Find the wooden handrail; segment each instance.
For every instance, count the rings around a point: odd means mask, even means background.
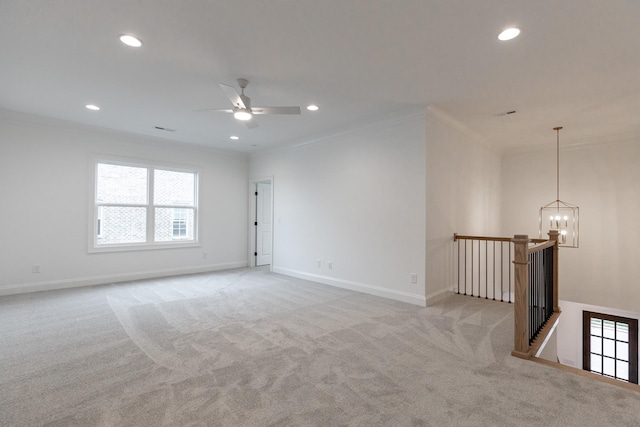
[[[510,242],[514,240],[513,238],[509,237],[504,237],[482,236],[460,235],[454,232],[454,241],[461,240],[474,240],[489,241]],[[543,243],[549,241],[546,239],[529,239],[529,242],[536,244]]]
[[[546,240],[541,243],[534,246],[529,246],[527,250],[529,254],[543,250],[549,247],[551,247],[555,245],[555,241],[553,240]]]
[[[454,233],[454,241],[457,241],[458,239],[465,240],[473,240],[490,241],[494,241],[509,242],[513,240],[512,238],[504,237],[499,237],[481,236],[459,235],[456,233]]]

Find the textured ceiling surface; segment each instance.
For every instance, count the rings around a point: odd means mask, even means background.
[[[299,142],[353,126],[422,111],[431,104],[466,125],[497,150],[556,141],[553,126],[564,126],[562,137],[571,142],[639,135],[640,99],[640,2],[629,0],[489,0],[481,1],[461,0],[233,0],[0,0],[0,108],[10,110],[219,148],[248,151]],[[256,106],[302,105],[301,116],[258,116],[259,128],[249,129],[230,115],[200,110],[231,107],[217,83],[234,84],[239,76],[251,80],[246,92]],[[509,42],[498,42],[497,34],[512,24],[522,29],[521,36]],[[123,32],[139,36],[145,44],[139,49],[128,48],[117,40]],[[101,106],[101,112],[91,112],[83,107],[90,102]],[[321,107],[314,114],[303,108],[313,102]],[[157,130],[157,126],[176,130],[172,132]],[[515,109],[517,114],[500,115]],[[241,137],[231,142],[229,135]]]

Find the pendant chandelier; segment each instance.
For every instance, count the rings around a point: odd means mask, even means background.
[[[556,182],[557,196],[556,200],[541,207],[539,213],[539,234],[540,238],[547,238],[550,230],[558,230],[559,246],[577,248],[579,244],[579,207],[560,200],[559,193],[559,170],[560,166],[559,153],[559,132],[563,127],[557,127],[553,129],[557,132],[556,152],[557,158]]]

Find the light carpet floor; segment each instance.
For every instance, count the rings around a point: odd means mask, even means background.
[[[640,426],[640,394],[509,356],[513,340],[513,305],[454,295],[432,307],[424,308],[275,274],[263,269],[242,269],[221,272],[69,290],[0,297],[0,426],[469,426]]]

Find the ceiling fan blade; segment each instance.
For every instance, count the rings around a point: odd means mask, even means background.
[[[247,128],[252,129],[259,127],[259,126],[257,122],[253,117],[252,119],[245,122]]]
[[[301,112],[300,107],[296,106],[287,106],[285,107],[252,107],[251,110],[253,114],[295,114],[299,115]]]
[[[207,111],[220,112],[232,113],[235,111],[231,109],[214,109],[208,108],[206,109],[200,109],[194,110],[192,111],[199,112]]]
[[[247,108],[246,107],[242,99],[234,87],[221,83],[219,85],[225,94],[230,100],[234,107],[238,107],[243,109]]]

